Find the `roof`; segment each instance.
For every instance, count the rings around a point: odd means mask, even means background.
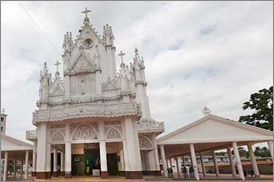
[[[190,153],[189,144],[194,144],[195,148],[195,152],[200,153],[208,152],[216,150],[220,150],[230,148],[232,147],[232,142],[237,142],[238,146],[242,146],[251,143],[257,143],[264,142],[269,140],[273,140],[273,135],[272,131],[267,130],[228,119],[213,115],[208,115],[196,121],[166,135],[157,139],[157,145],[164,145],[166,158],[187,155]]]
[[[22,141],[9,136],[4,134],[1,134],[1,151],[16,151],[29,150],[33,150],[33,145],[27,143]]]
[[[228,119],[213,115],[209,115],[204,117],[194,122],[168,134],[164,136],[157,139],[157,145],[164,144],[171,144],[202,143],[216,142],[249,141],[260,141],[273,140],[273,132],[271,131],[260,128]]]

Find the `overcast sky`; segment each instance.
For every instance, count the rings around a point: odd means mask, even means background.
[[[124,59],[127,64],[132,61],[135,46],[139,49],[139,54],[144,57],[146,68],[147,86],[152,116],[156,120],[165,122],[165,134],[203,117],[202,110],[205,106],[209,107],[212,114],[236,120],[242,115],[248,114],[248,111],[242,111],[243,102],[248,101],[251,94],[263,88],[269,88],[273,82],[273,2],[40,2],[22,2],[23,5],[54,45],[58,52],[62,53],[63,38],[66,31],[71,31],[74,39],[83,23],[84,16],[81,12],[87,7],[92,10],[89,16],[91,23],[101,35],[105,24],[111,24],[115,37],[115,44],[118,54],[121,50],[126,53]],[[39,84],[39,73],[43,66],[43,62],[47,61],[50,72],[55,72],[54,62],[63,60],[54,48],[49,44],[17,2],[5,2],[1,1],[1,108],[5,108],[8,115],[7,124],[7,134],[14,137],[25,140],[25,131],[35,129],[32,123],[32,113],[37,107]],[[120,63],[118,57],[116,63]]]

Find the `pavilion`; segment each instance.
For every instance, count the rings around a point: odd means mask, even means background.
[[[194,172],[195,179],[199,180],[200,178],[197,165],[196,156],[199,153],[201,160],[203,156],[203,153],[211,151],[213,158],[216,176],[219,177],[218,163],[216,162],[215,151],[218,150],[226,149],[229,157],[232,174],[232,179],[235,178],[245,180],[241,159],[239,154],[238,147],[247,145],[255,177],[260,177],[260,175],[255,157],[252,148],[253,144],[264,142],[268,142],[271,155],[273,162],[273,132],[260,128],[217,116],[210,114],[190,124],[157,139],[157,145],[159,145],[164,175],[168,177],[167,171],[168,165],[171,165],[171,159],[175,159],[177,168],[177,171],[180,171],[178,163],[179,158],[185,155],[190,155]],[[231,147],[233,149],[236,161],[236,165],[238,173],[236,172],[235,165],[232,159]],[[201,164],[203,171],[203,178],[206,178],[205,168],[202,159]]]

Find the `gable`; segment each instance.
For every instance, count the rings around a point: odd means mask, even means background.
[[[255,127],[249,126],[245,124],[239,123],[235,121],[227,120],[223,118],[218,118],[213,116],[211,117],[207,117],[203,120],[197,121],[165,136],[157,140],[158,144],[171,143],[198,143],[211,142],[246,141],[252,141],[269,140],[273,138],[273,134],[266,130],[264,131]]]
[[[53,96],[63,96],[65,93],[64,89],[60,80],[55,80],[50,91],[50,95]]]

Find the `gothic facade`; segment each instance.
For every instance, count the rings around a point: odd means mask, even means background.
[[[131,64],[127,65],[122,61],[119,71],[116,70],[116,48],[114,44],[114,36],[111,26],[107,25],[103,27],[103,36],[101,37],[96,33],[87,16],[88,10],[85,10],[86,16],[78,36],[73,40],[72,34],[67,32],[64,37],[63,50],[63,80],[58,69],[60,63],[56,62],[57,70],[54,77],[49,73],[46,62],[40,74],[39,100],[37,102],[38,109],[33,113],[33,124],[37,127],[37,131],[27,132],[27,139],[34,141],[33,158],[33,174],[38,179],[46,179],[52,176],[63,175],[69,179],[73,175],[85,175],[100,176],[107,179],[109,175],[123,175],[129,179],[138,179],[147,174],[160,175],[159,159],[156,141],[156,136],[164,131],[164,122],[158,122],[151,118],[148,98],[146,90],[147,83],[145,76],[145,62],[139,55],[137,48],[135,48],[135,55]],[[120,52],[121,59],[124,54]]]

